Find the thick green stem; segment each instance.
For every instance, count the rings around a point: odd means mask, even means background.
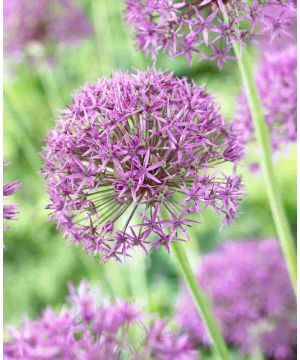
[[[229,360],[229,355],[226,347],[225,342],[220,331],[217,323],[213,316],[210,304],[208,300],[200,286],[192,270],[183,246],[178,242],[174,242],[173,247],[176,257],[187,284],[192,295],[197,308],[198,312],[203,320],[209,335],[214,346],[219,356],[222,360]]]
[[[282,250],[287,266],[291,281],[296,293],[297,281],[297,274],[296,253],[294,241],[290,228],[286,213],[283,204],[272,161],[272,150],[271,150],[269,134],[258,92],[251,68],[251,64],[246,49],[243,50],[242,56],[241,57],[239,46],[236,42],[233,45],[241,74],[243,83],[247,96],[248,102],[254,125],[256,137],[261,151],[260,158],[261,168],[265,183],[274,222]]]

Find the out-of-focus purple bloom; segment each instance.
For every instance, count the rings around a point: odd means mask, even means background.
[[[216,0],[193,1],[189,0],[176,2],[172,0],[126,0],[127,9],[126,16],[128,21],[134,28],[138,47],[146,53],[150,53],[155,60],[159,51],[166,51],[171,58],[184,54],[191,66],[194,54],[196,59],[217,61],[219,68],[225,60],[233,58],[231,54],[233,40],[237,41],[243,46],[257,34],[257,27],[260,33],[266,31],[272,34],[272,39],[277,36],[288,33],[291,19],[296,17],[296,3],[291,0],[286,1],[274,0],[244,2],[243,0],[229,1]],[[225,11],[229,19],[226,23],[224,16]],[[267,11],[271,7],[279,11]]]
[[[4,48],[7,53],[14,57],[20,57],[30,44],[37,43],[47,46],[47,45],[62,42],[68,45],[74,44],[91,33],[91,26],[81,11],[69,0],[53,0],[55,1],[43,0],[34,1],[26,0],[4,0]]]
[[[152,324],[147,333],[147,338],[144,344],[144,348],[142,352],[143,356],[137,359],[144,359],[173,360],[173,359],[180,360],[195,360],[200,358],[197,356],[197,352],[192,348],[191,343],[188,336],[184,334],[179,335],[173,332],[167,331],[166,322],[162,320],[158,320]]]
[[[182,360],[197,360],[197,352],[193,349],[187,336],[177,332],[171,332],[164,321],[144,315],[138,309],[127,303],[119,301],[113,304],[99,304],[98,299],[89,289],[86,283],[82,282],[78,291],[70,286],[69,304],[58,313],[50,309],[46,309],[41,317],[34,321],[26,319],[20,329],[10,328],[10,338],[4,344],[4,359],[9,360],[17,360],[21,359],[32,360],[48,360],[52,359],[63,360],[119,360],[121,355],[125,358],[136,360],[148,359],[163,360],[177,359]]]
[[[283,41],[285,45],[288,43],[292,43],[296,44],[297,19],[296,14],[296,4],[288,6],[283,12],[283,9],[277,6],[271,5],[264,9],[264,19],[261,25],[261,30],[260,32],[262,36],[260,36],[259,41],[263,40],[264,45],[268,42],[272,45],[280,45]]]
[[[6,220],[15,220],[18,214],[17,205],[6,204],[4,205],[3,206],[3,219]],[[6,197],[10,196],[17,192],[20,186],[20,182],[17,180],[15,180],[3,185],[3,196]],[[4,225],[4,230],[6,230],[10,228]],[[5,163],[4,168],[6,165]]]
[[[49,133],[43,155],[45,164],[42,170],[46,176],[51,202],[49,207],[53,212],[52,217],[64,231],[66,236],[76,243],[81,243],[89,253],[102,255],[104,260],[126,256],[129,249],[142,248],[146,254],[148,247],[164,246],[169,252],[170,242],[188,237],[184,229],[194,223],[189,218],[192,213],[200,213],[208,207],[212,207],[219,213],[225,215],[225,221],[230,222],[237,213],[241,191],[241,179],[234,171],[230,177],[221,172],[218,165],[227,162],[235,163],[242,156],[242,149],[221,116],[212,98],[204,89],[184,79],[176,79],[171,73],[157,72],[153,69],[146,72],[134,72],[130,74],[117,73],[110,79],[101,79],[94,85],[85,87],[73,98],[73,104],[66,109],[53,130]],[[150,235],[154,235],[153,242],[149,243]]]
[[[275,48],[264,53],[260,66],[256,75],[256,81],[270,135],[272,147],[275,152],[282,149],[285,145],[296,142],[297,138],[297,80],[296,76],[297,68],[297,50],[296,45],[291,45],[284,49],[279,49]],[[245,93],[242,93],[237,100],[237,110],[234,121],[234,129],[244,145],[254,140],[254,128]]]
[[[290,44],[296,45],[297,39],[297,18],[295,15],[295,8],[292,6],[288,7],[284,13],[284,18],[285,26],[282,32],[274,28],[273,24],[266,21],[261,24],[261,31],[258,31],[258,35],[255,42],[256,42],[261,51],[265,52],[273,48],[284,49]],[[283,16],[281,7],[275,6],[267,6],[264,12],[265,19],[279,18]]]
[[[219,250],[205,256],[201,258],[197,276],[199,282],[211,299],[215,316],[218,320],[224,336],[228,343],[239,348],[245,353],[253,351],[258,345],[268,358],[278,360],[292,360],[296,358],[296,301],[281,252],[278,243],[274,240],[257,241],[253,240],[248,240],[238,243],[229,243]],[[178,317],[181,324],[194,338],[197,343],[210,344],[203,323],[199,317],[187,290],[183,288],[178,310]]]

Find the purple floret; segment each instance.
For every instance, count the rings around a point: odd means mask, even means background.
[[[235,168],[230,176],[220,171],[219,164],[234,163],[242,156],[242,148],[221,115],[211,96],[204,89],[184,79],[176,79],[172,74],[150,70],[146,72],[117,73],[110,79],[101,78],[95,85],[84,86],[74,97],[73,102],[58,120],[55,128],[49,133],[43,154],[44,162],[43,172],[47,181],[52,217],[68,238],[76,244],[81,243],[85,250],[95,255],[101,255],[104,260],[126,256],[130,249],[139,248],[146,253],[154,247],[164,246],[168,252],[172,241],[189,239],[185,229],[195,223],[190,217],[196,213],[201,213],[208,207],[214,208],[218,214],[224,214],[224,221],[228,223],[237,215],[241,191],[241,177],[235,174]]]
[[[126,302],[120,301],[114,303],[99,304],[97,294],[92,292],[86,283],[82,282],[78,290],[74,289],[73,285],[69,287],[69,303],[59,312],[54,312],[51,308],[46,309],[41,317],[32,322],[27,317],[19,329],[11,327],[9,331],[9,339],[4,342],[4,359],[9,360],[53,360],[119,360],[122,354],[122,358],[136,360],[148,359],[159,360],[169,360],[173,359],[184,360],[194,360],[198,359],[197,351],[193,349],[187,335],[169,330],[165,321],[142,314],[140,310]]]
[[[147,54],[151,54],[153,59],[156,59],[158,52],[163,51],[173,58],[184,54],[191,66],[194,59],[217,61],[219,68],[227,59],[233,59],[232,52],[232,42],[237,41],[243,46],[257,34],[257,27],[260,34],[266,32],[271,33],[271,40],[280,35],[289,33],[291,19],[296,17],[296,3],[291,0],[286,1],[274,0],[259,1],[255,0],[249,2],[241,0],[231,1],[214,0],[194,1],[190,0],[177,2],[170,0],[127,0],[126,16],[128,21],[134,28],[138,47]],[[225,23],[224,16],[226,11],[229,22]],[[272,6],[273,12],[267,11]]]
[[[275,153],[283,150],[286,146],[297,141],[297,79],[296,75],[297,69],[297,50],[296,45],[291,45],[284,49],[273,48],[267,52],[265,52],[256,75],[256,82],[263,108],[265,117],[269,130],[271,144]],[[254,140],[254,128],[245,93],[242,93],[237,100],[237,110],[234,122],[234,128],[242,143],[246,145]]]
[[[79,8],[77,8],[71,0],[4,0],[4,48],[7,53],[14,57],[19,57],[24,55],[22,53],[27,51],[30,44],[37,43],[47,46],[51,43],[63,43],[67,45],[71,45],[78,42],[83,38],[91,34],[92,29],[89,22]]]
[[[274,240],[257,241],[253,240],[246,240],[242,242],[228,243],[220,249],[201,258],[197,274],[197,279],[212,301],[213,310],[228,344],[238,347],[242,352],[249,353],[259,347],[268,358],[276,360],[296,360],[296,300],[278,243]],[[183,289],[178,309],[178,320],[194,339],[197,344],[210,345],[203,322],[200,319],[187,289]]]
[[[6,220],[15,220],[19,214],[18,209],[16,205],[8,204],[4,204],[3,207],[3,219]],[[15,180],[3,185],[3,196],[6,197],[10,196],[14,194],[18,191],[20,186],[20,182],[17,180]],[[4,226],[4,230],[8,230],[9,228],[10,227]],[[8,165],[4,164],[4,168]]]

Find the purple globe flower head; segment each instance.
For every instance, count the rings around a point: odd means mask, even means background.
[[[270,138],[272,147],[275,153],[281,151],[285,146],[296,142],[297,138],[297,79],[296,75],[297,69],[297,60],[296,45],[290,45],[284,49],[273,48],[267,52],[265,52],[256,75],[256,81],[266,120],[269,130]],[[242,93],[237,100],[237,110],[234,119],[234,129],[243,144],[251,143],[254,139],[254,127],[247,101],[246,94]]]
[[[6,220],[15,220],[17,217],[18,213],[19,213],[16,205],[10,204],[4,204],[3,207],[3,219]],[[17,180],[15,180],[3,185],[3,196],[6,197],[10,196],[16,193],[18,190],[20,186],[20,182]],[[4,230],[8,230],[9,228],[10,227],[4,226]],[[9,164],[4,164],[4,168],[5,167]]]
[[[201,258],[197,274],[198,281],[211,299],[214,313],[222,330],[224,337],[228,343],[247,353],[252,351],[259,346],[268,359],[281,360],[291,360],[296,358],[296,301],[281,252],[278,243],[274,240],[257,241],[253,240],[247,240],[240,242],[226,243],[222,248]],[[184,288],[181,294],[178,310],[178,319],[182,326],[193,336],[196,343],[208,345],[209,341],[204,325],[198,315],[188,291]]]
[[[136,360],[148,359],[159,360],[169,360],[175,358],[179,360],[197,360],[197,352],[193,349],[187,336],[181,332],[169,330],[166,322],[155,317],[144,314],[137,308],[121,300],[115,303],[99,303],[97,296],[91,291],[86,283],[82,282],[78,290],[69,286],[69,303],[58,313],[49,308],[45,310],[42,316],[36,320],[32,321],[26,318],[22,326],[18,329],[10,327],[9,331],[10,337],[4,344],[4,359],[9,360],[25,359],[30,360],[48,360],[52,359],[61,360],[117,360],[121,357]]]
[[[296,18],[296,3],[291,0],[283,1],[277,0],[255,1],[247,2],[242,0],[232,1],[212,0],[196,1],[188,0],[184,1],[162,0],[127,0],[126,16],[128,21],[134,28],[138,47],[147,54],[151,54],[154,61],[159,51],[163,51],[173,58],[183,54],[192,66],[193,56],[198,59],[216,61],[220,68],[224,61],[234,58],[231,53],[233,41],[237,41],[243,46],[256,35],[258,26],[264,24],[264,26],[260,26],[260,33],[272,30],[272,39],[282,33],[288,34],[291,19],[290,12],[294,9],[293,18]],[[271,13],[264,11],[271,6],[281,11]],[[224,17],[226,12],[228,20],[227,22]]]
[[[87,85],[73,97],[73,102],[58,120],[56,126],[49,134],[42,155],[44,159],[43,171],[47,181],[52,217],[68,238],[76,244],[81,243],[86,251],[105,259],[125,257],[132,248],[140,248],[146,253],[154,247],[163,246],[169,251],[170,242],[188,239],[186,229],[195,222],[190,218],[192,214],[201,213],[208,207],[214,208],[218,214],[224,214],[227,224],[237,215],[241,191],[241,177],[235,174],[235,168],[231,175],[221,172],[220,163],[234,163],[242,156],[242,149],[237,140],[232,134],[230,126],[226,125],[212,98],[204,89],[184,79],[176,79],[171,73],[157,72],[153,69],[146,72],[117,73],[110,79],[101,78],[95,85]]]
[[[23,57],[24,54],[32,44],[39,44],[45,46],[61,42],[68,45],[76,43],[85,37],[91,34],[91,25],[80,10],[75,6],[73,1],[69,0],[56,0],[52,1],[46,0],[33,1],[27,0],[4,0],[4,48],[7,54],[15,58]]]

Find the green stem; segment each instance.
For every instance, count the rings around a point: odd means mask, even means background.
[[[173,248],[174,252],[184,277],[188,285],[190,291],[192,295],[197,308],[198,312],[203,320],[207,330],[210,336],[215,349],[219,356],[223,360],[229,360],[229,355],[222,335],[220,331],[217,323],[212,313],[211,307],[209,302],[206,296],[200,286],[192,270],[183,246],[178,242],[173,242]]]
[[[147,283],[147,266],[146,262],[147,260],[143,252],[140,252],[135,255],[134,259],[130,259],[126,265],[128,266],[129,277],[130,285],[132,292],[132,296],[136,299],[143,299],[148,309],[151,309],[151,305],[150,296]],[[133,222],[137,224],[137,216],[136,213],[133,217]]]
[[[243,49],[243,55],[241,56],[238,43],[234,43],[233,46],[237,59],[248,101],[249,106],[253,121],[257,140],[261,151],[260,159],[262,172],[264,179],[271,210],[276,229],[282,250],[287,266],[291,281],[296,293],[297,283],[297,273],[296,254],[294,240],[291,231],[280,193],[280,189],[278,185],[272,161],[272,150],[271,150],[269,134],[258,92],[251,68],[251,63],[246,49]]]

